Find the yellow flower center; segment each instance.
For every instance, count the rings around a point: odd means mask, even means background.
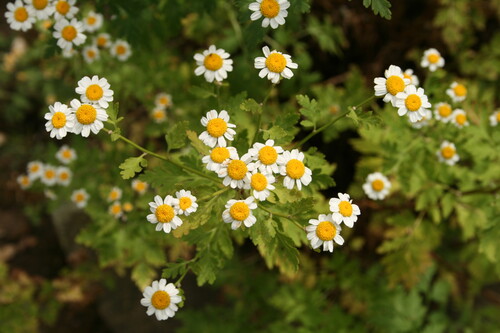
[[[403,73],[403,77],[410,80],[410,82],[412,78],[410,77],[412,76],[406,73]]]
[[[75,201],[79,202],[84,201],[85,197],[82,193],[78,193],[77,195],[76,193],[75,200]]]
[[[45,176],[47,179],[51,179],[55,177],[55,172],[52,170],[46,170],[45,172]]]
[[[371,185],[374,191],[380,191],[384,189],[384,182],[381,180],[377,179],[373,181],[372,181]]]
[[[33,0],[32,3],[35,9],[40,10],[44,9],[48,4],[48,0]]]
[[[442,158],[448,159],[452,158],[455,154],[455,149],[453,147],[447,146],[441,149],[441,155],[444,157]]]
[[[31,165],[30,171],[33,173],[38,171],[40,167],[38,167],[40,166],[36,164],[32,166]]]
[[[67,172],[63,172],[59,174],[59,178],[64,181],[68,179],[69,179],[69,174]]]
[[[280,8],[278,1],[274,0],[263,0],[260,6],[260,10],[263,16],[267,18],[273,18],[277,16],[279,14]]]
[[[185,210],[191,207],[192,203],[192,200],[188,197],[181,197],[179,201],[179,207],[183,210]]]
[[[62,0],[57,2],[56,7],[57,12],[58,12],[62,15],[66,15],[69,11],[70,10],[70,6],[68,2]]]
[[[213,71],[217,71],[218,70],[222,67],[223,63],[223,59],[219,55],[214,53],[210,53],[205,57],[204,62],[204,67],[209,70]]]
[[[458,124],[463,125],[466,123],[467,119],[466,115],[464,114],[458,114],[455,119]]]
[[[254,190],[258,191],[262,191],[265,190],[268,184],[267,178],[261,173],[256,173],[252,175],[251,180],[251,186]]]
[[[248,171],[247,165],[242,161],[240,160],[232,160],[229,164],[227,170],[229,177],[235,180],[242,180],[245,176]]]
[[[496,114],[496,118],[499,123],[500,121],[500,112],[499,112]]]
[[[66,124],[66,115],[62,112],[55,112],[52,118],[51,122],[54,127],[58,129],[64,127]]]
[[[439,105],[438,112],[441,117],[447,117],[451,114],[452,110],[450,105],[448,104],[444,104],[440,106]]]
[[[107,44],[107,40],[108,41],[106,37],[100,36],[100,38],[99,36],[97,40],[97,44],[99,47],[103,47]]]
[[[285,68],[287,63],[286,59],[282,54],[278,53],[271,53],[267,58],[265,62],[265,64],[269,71],[276,73],[281,73]]]
[[[118,204],[116,204],[112,206],[111,210],[113,215],[117,215],[117,214],[121,213],[122,210],[120,205]]]
[[[167,97],[163,96],[159,99],[159,103],[162,105],[167,105],[169,103],[169,99]]]
[[[64,150],[62,153],[62,157],[66,159],[70,159],[72,156],[72,152],[69,150]]]
[[[300,160],[294,159],[292,159],[286,163],[286,172],[289,177],[293,179],[299,179],[304,175],[305,171],[305,165]]]
[[[21,179],[21,184],[25,186],[29,185],[30,181],[28,177],[27,176],[23,176]]]
[[[335,225],[329,221],[323,221],[318,224],[316,229],[316,233],[317,237],[323,241],[328,241],[332,240],[335,236],[337,232]]]
[[[95,51],[93,50],[87,50],[87,56],[90,58],[94,58],[96,55]]]
[[[23,7],[20,7],[15,10],[14,15],[15,20],[19,22],[23,22],[27,20],[29,15],[28,14],[27,10]]]
[[[83,104],[77,109],[76,113],[76,117],[79,122],[84,125],[88,125],[93,123],[96,119],[97,113],[96,109],[91,105],[87,104]]]
[[[169,306],[171,301],[168,293],[164,291],[160,290],[154,293],[151,298],[151,304],[157,309],[161,310],[165,309]]]
[[[109,199],[112,200],[117,200],[119,195],[118,191],[114,190],[110,192]]]
[[[77,34],[77,30],[73,26],[69,25],[69,26],[64,27],[61,32],[61,35],[65,40],[70,41],[74,40],[76,38]]]
[[[434,64],[438,62],[440,58],[441,57],[437,54],[431,54],[427,56],[427,60],[432,64]]]
[[[126,47],[122,45],[118,45],[117,47],[116,45],[116,52],[118,55],[122,55],[126,53]]]
[[[247,204],[243,202],[235,202],[231,207],[229,211],[230,214],[233,219],[239,221],[243,221],[248,218],[250,214],[250,210]]]
[[[422,104],[421,98],[418,95],[414,94],[409,94],[405,101],[405,105],[408,110],[413,112],[419,110]]]
[[[210,154],[210,158],[216,163],[221,163],[228,159],[230,155],[230,153],[228,149],[224,147],[217,147],[213,149]]]
[[[259,152],[259,157],[258,157],[261,162],[262,163],[266,165],[270,165],[275,163],[278,157],[278,153],[277,153],[276,149],[270,146],[264,146]]]
[[[128,212],[132,211],[133,207],[133,205],[129,202],[127,202],[123,204],[123,210],[126,212]]]
[[[139,192],[141,192],[145,190],[146,188],[146,186],[144,182],[137,182],[135,186],[135,190]]]
[[[155,215],[159,223],[167,223],[171,221],[174,218],[175,214],[173,207],[169,205],[165,204],[158,206],[155,212]]]
[[[395,96],[398,93],[404,91],[405,86],[404,82],[402,78],[398,76],[390,76],[386,81],[386,86],[387,90],[390,94]]]
[[[89,25],[93,25],[95,24],[97,20],[94,16],[91,16],[87,18],[87,24]]]
[[[153,113],[153,117],[158,120],[164,119],[166,116],[165,112],[162,110],[157,110]]]
[[[350,217],[352,214],[353,209],[351,203],[350,203],[347,201],[341,201],[339,204],[339,211],[342,216],[346,217]]]
[[[92,84],[88,86],[86,90],[86,96],[89,100],[94,101],[96,101],[102,98],[104,93],[103,89],[97,84]]]
[[[209,121],[207,125],[207,130],[210,135],[217,138],[221,136],[225,133],[227,129],[227,122],[220,118],[214,118]]]
[[[467,89],[464,85],[460,84],[457,84],[453,89],[454,92],[456,96],[461,97],[465,96],[467,93]]]

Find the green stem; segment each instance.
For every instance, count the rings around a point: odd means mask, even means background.
[[[259,204],[259,207],[268,213],[272,216],[273,215],[285,218],[287,219],[296,225],[298,228],[303,230],[305,228],[301,225],[296,221],[289,215],[284,214],[279,212],[272,211],[263,206],[264,205]]]
[[[197,202],[201,202],[209,199],[214,198],[229,190],[230,188],[228,187],[226,187],[222,189],[207,196],[203,197],[199,199],[197,199]]]
[[[257,120],[257,127],[254,136],[252,140],[251,145],[253,145],[256,141],[260,130],[262,119],[263,108],[270,96],[272,91],[275,86],[275,84],[272,84],[270,89],[269,90],[262,103],[261,104],[262,107],[261,112],[259,112]]]

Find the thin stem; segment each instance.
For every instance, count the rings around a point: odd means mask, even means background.
[[[229,190],[230,188],[228,187],[226,187],[218,191],[206,196],[196,200],[198,201],[196,202],[201,202],[209,199],[214,198]]]
[[[257,127],[253,138],[251,144],[252,146],[256,141],[260,130],[262,119],[263,108],[270,96],[272,91],[275,86],[275,84],[272,84],[270,89],[269,90],[262,103],[261,102],[262,109],[260,113],[258,114],[257,123]]]
[[[204,173],[197,170],[181,164],[171,159],[168,159],[167,162],[180,168],[186,171],[188,171],[194,174],[196,174],[200,176],[210,180],[222,186],[222,185],[219,179],[217,178],[212,177],[205,174]]]
[[[191,268],[188,266],[184,272],[178,279],[174,284],[178,287],[180,287],[182,282],[182,281],[187,274]]]
[[[155,153],[141,146],[140,146],[129,139],[119,134],[117,134],[119,139],[131,145],[137,149],[145,153],[158,158],[165,161],[169,161],[167,157]],[[110,133],[111,135],[112,131],[105,128],[103,129],[108,132],[109,135]]]
[[[262,205],[259,204],[259,207],[268,213],[272,216],[273,215],[285,218],[287,219],[296,225],[298,228],[303,230],[305,228],[301,225],[296,221],[289,215],[284,214],[279,212],[275,212],[268,209]]]

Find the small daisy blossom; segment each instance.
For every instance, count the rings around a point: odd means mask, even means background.
[[[68,167],[62,166],[61,166],[56,169],[57,184],[65,186],[68,186],[70,183],[72,179],[72,175],[73,175],[71,171]]]
[[[455,103],[464,101],[467,95],[467,89],[464,85],[457,82],[453,82],[450,87],[450,88],[446,90],[446,93]]]
[[[405,92],[401,92],[396,95],[396,101],[395,105],[398,109],[398,115],[403,116],[408,113],[409,118],[412,123],[416,122],[422,119],[426,114],[426,110],[432,106],[428,101],[428,97],[424,93],[424,88],[418,88],[413,85],[406,86]]]
[[[132,203],[128,202],[125,202],[122,206],[124,212],[128,212],[132,211],[134,207],[133,207]]]
[[[465,111],[461,109],[457,109],[455,110],[454,110],[451,117],[452,117],[452,120],[451,121],[455,126],[459,128],[463,128],[464,126],[468,126],[469,124],[468,119],[467,121],[467,116]]]
[[[39,161],[32,161],[27,164],[27,175],[29,176],[30,180],[35,180],[41,177],[41,176],[43,172],[43,164]]]
[[[259,77],[263,78],[267,76],[267,79],[271,81],[272,83],[277,84],[280,80],[282,78],[290,79],[293,75],[292,69],[297,69],[299,64],[292,62],[290,55],[279,52],[275,50],[271,51],[268,46],[264,46],[262,50],[264,54],[264,57],[259,57],[255,58],[254,63],[254,67],[259,70],[260,68]]]
[[[224,211],[222,215],[223,221],[226,223],[231,223],[231,229],[235,230],[240,227],[242,223],[248,228],[252,226],[256,223],[256,219],[252,212],[252,210],[257,208],[257,204],[254,199],[254,198],[250,196],[244,200],[230,200],[226,203]]]
[[[391,184],[387,177],[379,172],[375,172],[368,175],[365,182],[362,186],[365,193],[370,199],[377,200],[383,200],[388,194],[391,188]]]
[[[233,61],[230,57],[230,54],[223,49],[217,49],[214,45],[210,45],[209,48],[201,53],[194,54],[194,59],[196,62],[197,67],[194,72],[196,76],[204,75],[206,82],[212,82],[215,80],[220,82],[227,78],[227,73],[233,71]]]
[[[162,92],[160,93],[158,93],[155,97],[155,103],[156,107],[165,109],[172,106],[172,96],[169,94]]]
[[[23,190],[27,189],[32,186],[32,181],[29,176],[25,175],[19,175],[16,180],[19,185]]]
[[[82,52],[84,59],[86,62],[87,63],[91,63],[100,58],[100,53],[99,49],[95,46],[94,45],[90,45],[83,48]]]
[[[160,107],[155,107],[151,113],[151,117],[153,118],[154,122],[159,124],[165,122],[167,118],[167,114],[165,109]]]
[[[163,199],[158,195],[154,196],[154,201],[149,203],[150,209],[152,213],[147,216],[147,220],[151,223],[156,224],[156,231],[160,231],[162,230],[166,233],[170,233],[171,230],[175,229],[180,226],[183,222],[177,215],[174,207],[178,204],[178,199],[171,197],[173,196],[168,195]]]
[[[283,25],[285,23],[285,19],[288,15],[287,9],[290,7],[290,2],[286,0],[257,0],[256,2],[250,3],[248,8],[253,12],[250,18],[253,21],[259,20],[263,16],[262,27],[266,28],[270,25],[272,29],[276,29],[279,25]]]
[[[20,31],[18,30],[25,31],[30,30],[34,23],[35,23],[36,17],[35,11],[32,6],[26,5],[21,0],[17,0],[13,3],[7,3],[7,11],[5,12],[5,16],[12,30]]]
[[[95,75],[91,78],[85,75],[78,83],[78,87],[74,89],[77,94],[80,94],[80,98],[83,103],[90,103],[94,105],[98,105],[102,108],[106,109],[113,100],[113,96],[114,92],[110,89],[110,85],[106,78],[100,78]]]
[[[60,147],[55,156],[60,162],[64,164],[68,164],[75,160],[77,157],[75,150],[66,145],[64,145]]]
[[[112,56],[116,57],[117,59],[121,61],[125,61],[131,56],[132,52],[130,44],[126,41],[121,39],[117,39],[110,48],[110,52]]]
[[[57,168],[51,165],[44,165],[43,172],[40,179],[42,183],[48,186],[52,186],[56,184],[57,180]]]
[[[147,307],[147,315],[150,316],[155,314],[157,320],[167,320],[167,319],[175,316],[175,312],[179,310],[177,304],[182,301],[179,291],[172,283],[167,283],[166,279],[162,279],[158,281],[153,281],[152,285],[145,288],[143,293],[143,297],[140,302],[142,306]]]
[[[198,205],[196,202],[197,198],[191,194],[191,191],[179,190],[181,191],[176,192],[175,195],[178,201],[178,202],[175,206],[176,209],[179,215],[185,215],[187,216],[196,211],[198,207]]]
[[[231,158],[223,162],[217,174],[220,178],[224,178],[223,183],[224,186],[229,186],[232,188],[248,189],[249,187],[250,172],[248,168],[251,158],[247,153],[240,158],[232,159]]]
[[[70,109],[66,105],[56,101],[54,105],[49,106],[49,112],[45,114],[45,118],[47,121],[45,125],[47,132],[49,132],[51,139],[55,137],[60,140],[66,136],[68,132],[72,132],[75,123],[75,119]]]
[[[275,177],[271,174],[263,173],[258,170],[254,163],[248,167],[253,170],[248,180],[249,182],[249,187],[252,191],[253,195],[257,200],[262,201],[266,200],[270,196],[270,191],[275,189],[275,185],[271,185],[275,182]]]
[[[408,79],[410,80],[410,84],[414,85],[418,87],[419,85],[419,80],[417,76],[414,73],[413,69],[406,69],[403,73],[404,78]]]
[[[107,199],[108,202],[117,201],[121,199],[122,197],[122,191],[118,186],[117,188],[116,186],[112,188],[108,194]]]
[[[84,27],[86,31],[93,32],[97,30],[102,27],[103,22],[103,18],[102,14],[96,13],[94,11],[90,11],[84,19],[83,22]]]
[[[107,48],[111,46],[111,36],[107,33],[100,33],[96,36],[94,40],[94,44],[99,48]]]
[[[206,165],[206,169],[218,173],[221,168],[223,163],[229,159],[233,160],[238,159],[238,154],[236,148],[232,147],[215,147],[210,151],[209,155],[207,155],[202,158],[202,162]]]
[[[359,208],[356,204],[352,204],[352,200],[350,200],[350,196],[347,194],[339,193],[337,198],[332,198],[329,202],[330,210],[332,213],[332,219],[339,224],[343,222],[347,227],[352,228],[358,217],[361,213]]]
[[[77,46],[83,44],[87,38],[85,34],[83,34],[84,29],[82,23],[73,18],[71,21],[64,19],[59,20],[54,26],[55,32],[54,30],[53,35],[57,40],[57,45],[62,49],[72,49],[73,45]]]
[[[298,190],[301,190],[303,185],[307,186],[312,180],[312,172],[309,168],[305,166],[304,162],[304,154],[297,149],[293,149],[292,151],[284,151],[282,160],[280,164],[280,174],[285,176],[283,183],[286,188],[292,190],[296,185]]]
[[[27,2],[31,4],[34,10],[37,19],[42,20],[50,19],[48,18],[54,13],[55,9],[53,4],[52,1],[46,0],[28,0]]]
[[[54,3],[55,12],[54,13],[54,17],[56,21],[58,21],[62,19],[70,19],[74,17],[77,13],[79,10],[79,8],[75,6],[74,7],[76,0],[56,0]]]
[[[459,161],[459,156],[456,152],[456,148],[454,144],[450,142],[446,141],[443,141],[441,145],[439,150],[436,153],[439,160],[439,161],[447,164],[451,166],[452,165],[457,164],[455,163]]]
[[[374,79],[375,86],[374,87],[375,92],[375,96],[384,96],[383,101],[387,103],[390,102],[394,107],[396,102],[396,95],[404,91],[406,87],[411,83],[411,79],[405,78],[402,71],[400,67],[394,65],[390,65],[390,67],[385,71],[384,76],[386,77],[378,77]]]
[[[444,58],[441,55],[435,48],[432,48],[425,51],[423,57],[421,61],[421,67],[425,68],[429,68],[430,71],[433,72],[438,68],[442,68],[444,66],[445,62]]]
[[[134,179],[131,185],[133,190],[137,192],[137,193],[141,195],[145,193],[149,187],[149,185],[145,182],[142,181],[138,179]]]
[[[203,132],[199,135],[199,139],[203,141],[206,146],[213,147],[217,146],[224,147],[226,146],[226,139],[232,141],[236,133],[234,129],[237,126],[228,122],[230,118],[226,110],[222,110],[218,113],[216,110],[212,110],[207,112],[206,116],[201,118],[201,124],[206,127],[207,130]]]
[[[71,197],[71,201],[79,208],[83,208],[86,206],[90,196],[89,195],[85,189],[80,189],[73,191]]]
[[[121,203],[118,201],[116,201],[111,204],[108,209],[109,214],[116,218],[120,218],[123,214],[123,211]]]
[[[452,108],[450,104],[443,102],[442,102],[435,105],[434,112],[435,118],[440,121],[446,123],[452,120]]]
[[[408,117],[408,120],[412,127],[418,129],[429,125],[429,122],[432,118],[432,112],[428,109],[424,109],[424,111],[425,115],[421,119],[416,122],[411,122],[411,121]]]
[[[309,225],[306,227],[307,237],[310,241],[313,249],[319,248],[323,244],[323,251],[333,252],[334,244],[343,245],[344,241],[343,237],[340,234],[341,228],[339,224],[333,220],[331,214],[326,215],[321,213],[317,219],[309,219]]]
[[[255,162],[255,165],[261,172],[270,174],[275,173],[279,173],[279,164],[283,163],[282,159],[283,148],[279,146],[274,146],[274,140],[267,140],[264,144],[260,143],[256,143],[249,149],[248,154],[250,154]]]
[[[84,137],[88,137],[90,133],[98,134],[99,132],[104,126],[103,122],[108,119],[108,115],[105,110],[104,110],[97,105],[87,104],[86,103],[82,104],[78,99],[73,99],[70,103],[71,109],[74,113],[74,118],[75,120],[73,128],[73,133],[78,135],[80,134]]]
[[[489,118],[490,124],[493,127],[497,126],[500,121],[500,110],[496,111],[492,114],[491,114]]]

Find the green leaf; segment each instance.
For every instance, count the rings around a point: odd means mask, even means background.
[[[147,161],[142,155],[138,157],[132,157],[127,159],[122,163],[118,167],[123,170],[120,173],[123,179],[129,179],[134,177],[136,173],[137,173],[141,172],[143,168],[147,167]]]
[[[189,130],[186,130],[186,134],[188,138],[191,142],[191,145],[200,153],[204,155],[208,155],[210,150],[209,151],[209,147],[204,144],[198,137],[197,133],[193,131]]]
[[[136,284],[138,286],[142,288],[150,283],[152,279],[156,276],[156,271],[150,266],[143,262],[141,262],[135,266],[132,271],[131,275],[132,279]]]
[[[189,121],[182,121],[175,124],[166,134],[165,138],[168,144],[168,150],[177,149],[184,147],[186,143],[186,132],[189,125]]]
[[[287,136],[288,134],[284,129],[279,126],[272,126],[271,128],[267,130],[263,130],[263,136],[264,140],[272,139],[273,140],[278,140]]]
[[[247,99],[240,105],[240,109],[247,112],[250,112],[255,115],[255,114],[259,114],[262,113],[262,106],[253,99],[249,98],[251,99]]]
[[[171,263],[167,263],[165,268],[163,269],[162,273],[162,277],[167,279],[171,279],[181,275],[185,273],[187,269],[188,266],[186,261],[178,261]]]
[[[383,18],[390,20],[392,15],[392,13],[390,9],[391,7],[391,3],[387,0],[363,0],[363,5],[367,8],[371,7],[372,11],[377,15],[381,16]]]
[[[213,87],[208,86],[193,86],[189,91],[190,93],[196,97],[203,99],[206,99],[210,97],[217,97],[217,96],[213,91]]]
[[[303,107],[298,110],[305,117],[306,117],[309,122],[306,122],[304,126],[311,127],[311,126],[315,127],[318,119],[320,115],[319,105],[315,99],[311,99],[306,95],[296,95],[297,102]],[[304,123],[305,121],[301,122]]]

